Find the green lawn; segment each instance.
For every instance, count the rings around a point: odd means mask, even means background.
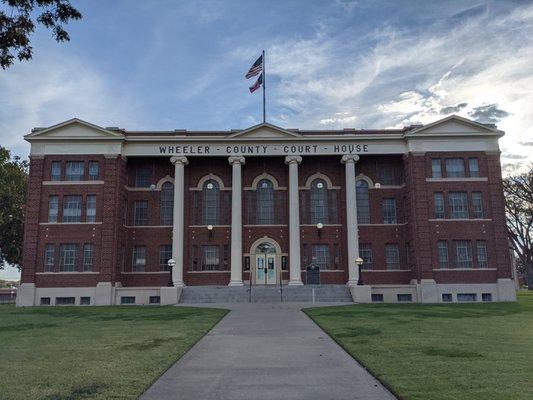
[[[226,314],[226,310],[167,307],[62,307],[16,308],[11,305],[2,305],[0,309],[0,399],[35,399],[52,400],[95,399],[135,399]]]
[[[496,303],[440,305],[398,305],[376,304],[310,309],[304,311],[335,340],[402,399],[436,400],[441,399],[491,399],[533,399],[533,293],[520,293],[518,303]]]

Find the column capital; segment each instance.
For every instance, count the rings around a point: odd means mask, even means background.
[[[285,161],[286,164],[300,164],[302,161],[302,157],[298,155],[288,155],[290,156],[286,156]]]
[[[180,164],[186,165],[188,164],[188,160],[187,157],[183,156],[174,156],[170,158],[170,160],[173,165]]]
[[[232,156],[228,158],[228,161],[230,165],[239,164],[244,165],[245,163],[245,158],[241,156]]]
[[[350,163],[356,163],[360,159],[359,155],[354,155],[350,154],[348,155],[343,155],[341,161],[343,164]]]

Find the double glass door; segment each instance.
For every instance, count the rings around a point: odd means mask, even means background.
[[[265,246],[257,248],[259,249],[255,256],[256,258],[255,262],[256,269],[255,273],[256,279],[256,284],[261,285],[276,284],[276,254],[273,250],[275,249]]]

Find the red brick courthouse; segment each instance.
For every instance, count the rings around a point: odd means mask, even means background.
[[[263,285],[348,284],[355,301],[415,302],[512,301],[515,297],[505,224],[498,140],[504,133],[493,127],[454,116],[424,126],[420,125],[397,129],[328,131],[285,129],[265,123],[243,130],[221,131],[129,131],[114,127],[104,128],[76,119],[46,128],[35,128],[25,139],[31,143],[30,170],[22,277],[17,299],[18,305],[108,304],[169,304],[178,302],[182,287],[198,285]],[[308,275],[306,268],[312,264],[319,268],[319,274]],[[176,264],[170,269],[169,258]]]

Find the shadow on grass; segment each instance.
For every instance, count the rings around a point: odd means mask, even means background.
[[[158,338],[144,341],[144,342],[128,344],[118,348],[121,350],[131,351],[129,350],[137,351],[144,351],[159,347],[165,343],[181,340],[177,337],[171,337],[169,338]]]
[[[434,356],[450,358],[483,358],[483,355],[479,353],[465,350],[441,348],[433,347],[429,347],[427,348],[422,348],[421,351],[422,353],[430,356]]]
[[[39,329],[50,328],[58,326],[58,324],[50,323],[25,323],[23,324],[3,326],[0,326],[0,333],[7,332],[17,332],[28,331],[36,329]]]
[[[95,383],[82,386],[77,386],[73,388],[70,393],[64,394],[54,394],[43,397],[42,400],[76,400],[89,398],[94,396],[102,392],[107,389],[110,385],[102,384],[98,384]]]

